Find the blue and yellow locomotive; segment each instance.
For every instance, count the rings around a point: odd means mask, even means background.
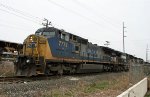
[[[126,54],[123,53],[112,49],[107,47],[99,46],[95,44],[90,43],[87,39],[82,38],[78,36],[53,27],[47,27],[45,28],[41,28],[36,31],[35,34],[30,35],[24,40],[23,47],[23,54],[18,56],[18,57],[15,63],[15,67],[16,75],[19,76],[29,76],[42,74],[46,75],[53,74],[74,73],[98,72],[99,72],[103,70],[110,71],[126,70],[128,69],[126,57]]]

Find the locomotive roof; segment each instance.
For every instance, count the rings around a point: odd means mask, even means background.
[[[123,54],[123,52],[118,51],[114,49],[108,47],[100,46],[102,49],[106,51],[111,53],[114,52],[118,54]]]
[[[114,52],[118,54],[125,54],[123,52],[119,51],[113,49],[108,47],[100,46],[102,48],[106,51],[109,52]],[[128,56],[131,58],[142,60],[144,59],[140,58],[139,58],[127,53],[125,53],[127,57]]]
[[[42,32],[46,31],[44,32],[51,31],[60,31],[64,33],[68,33],[68,34],[76,36],[81,39],[83,39],[87,41],[89,40],[76,35],[69,32],[64,31],[66,30],[56,28],[54,27],[50,27],[46,28],[44,27],[39,29],[34,33],[38,33]]]
[[[52,27],[47,27],[49,28],[42,27],[44,28],[40,28],[34,33],[38,33],[46,31],[54,31],[59,30],[59,29]]]

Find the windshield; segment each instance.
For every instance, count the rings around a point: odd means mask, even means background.
[[[55,32],[43,32],[42,36],[43,35],[47,37],[54,37],[55,36]]]
[[[43,33],[41,32],[36,32],[35,35],[41,35]]]

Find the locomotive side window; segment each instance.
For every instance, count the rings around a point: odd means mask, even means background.
[[[65,39],[67,41],[69,41],[69,35],[67,33]]]
[[[71,34],[70,33],[69,39],[72,40],[73,35]]]
[[[65,34],[61,34],[61,39],[65,40]]]
[[[79,46],[75,46],[75,51],[79,51]]]
[[[77,37],[75,36],[73,36],[73,40],[76,41],[77,41]]]
[[[78,39],[80,39],[76,36],[71,34],[69,35],[69,39],[75,42],[77,42]]]
[[[61,38],[61,31],[59,29],[58,33],[58,37]]]
[[[60,33],[61,37],[61,39],[66,40],[64,41],[69,41],[69,34]]]

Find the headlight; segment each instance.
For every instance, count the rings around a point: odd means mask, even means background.
[[[29,38],[29,42],[30,40],[32,42],[37,40],[38,39],[34,36],[30,36]]]
[[[27,58],[26,63],[29,63],[31,61],[28,59]]]
[[[34,37],[30,36],[29,41],[32,42],[33,42],[33,38]]]

